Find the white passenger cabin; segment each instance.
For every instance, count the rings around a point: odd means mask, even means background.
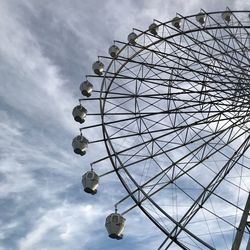
[[[172,19],[172,24],[175,28],[180,29],[181,25],[181,18],[177,16]]]
[[[86,80],[87,81],[82,82],[80,86],[80,90],[83,96],[90,97],[92,93],[93,87],[93,86],[90,82]]]
[[[89,141],[84,137],[84,136],[81,135],[77,136],[73,139],[72,144],[73,149],[75,153],[80,155],[82,156],[86,154],[86,149],[87,151]]]
[[[156,35],[158,34],[158,30],[159,28],[156,23],[152,23],[149,27],[149,30],[151,34]]]
[[[109,53],[112,58],[118,57],[117,56],[119,52],[119,47],[115,45],[112,45],[109,49]]]
[[[222,13],[222,17],[224,21],[225,20],[228,24],[231,20],[232,12],[230,11],[226,11]]]
[[[196,17],[196,21],[200,23],[202,25],[204,25],[206,21],[206,17],[207,17],[205,13],[203,12],[201,12],[197,14]]]
[[[104,65],[101,61],[97,61],[93,63],[92,68],[95,74],[96,74],[100,76],[103,74],[104,69]]]
[[[72,114],[74,118],[74,120],[82,124],[83,123],[85,122],[85,118],[87,114],[87,111],[83,106],[79,105],[75,107],[74,108],[72,112]]]
[[[99,184],[99,176],[92,170],[87,172],[82,176],[82,184],[85,192],[93,195],[97,193],[97,188]]]
[[[118,213],[112,213],[106,218],[106,222],[105,225],[110,238],[116,239],[119,240],[123,238],[123,233],[125,225],[125,218],[121,215]]]
[[[137,34],[136,34],[133,32],[129,34],[128,37],[128,41],[130,44],[135,45],[137,42]]]

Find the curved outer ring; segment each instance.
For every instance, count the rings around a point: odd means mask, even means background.
[[[158,40],[144,47],[136,44],[136,47],[140,47],[142,48],[135,53],[125,62],[120,67],[114,74],[113,78],[110,81],[108,88],[105,91],[105,77],[108,71],[111,67],[115,59],[112,59],[103,77],[100,96],[100,106],[102,125],[102,129],[105,146],[109,156],[114,169],[119,179],[126,190],[135,203],[154,224],[163,232],[167,235],[179,246],[184,249],[188,249],[180,242],[175,237],[171,236],[167,230],[163,226],[159,224],[157,220],[144,208],[131,191],[126,183],[120,174],[117,167],[112,155],[116,158],[121,166],[124,166],[118,155],[115,154],[115,150],[109,138],[108,133],[106,129],[104,120],[105,116],[104,112],[106,99],[109,90],[113,82],[113,81],[121,70],[130,61],[128,60],[133,58],[146,48],[148,48],[153,45],[155,45],[163,40],[167,40],[167,39],[193,32],[201,31],[205,28],[201,26],[200,28],[191,30],[183,31],[167,26],[178,32],[170,36],[164,38],[157,35],[153,35],[147,30],[141,33],[137,36],[139,37],[145,34],[155,37],[159,37]],[[183,227],[169,215],[158,205],[157,205],[155,201],[148,197],[148,200],[167,217],[184,231],[189,234],[193,237],[200,241],[201,240],[190,232],[190,231]],[[216,29],[231,28],[250,28],[250,26],[234,26],[224,25],[226,26],[205,27],[206,30]],[[145,192],[140,187],[135,180],[130,174],[126,168],[122,168],[131,180],[140,191],[146,196],[147,196]],[[209,12],[204,14],[210,15],[215,14],[221,14],[225,11],[218,11],[216,12]],[[249,13],[249,11],[230,11],[233,13]],[[127,43],[123,47],[119,52],[119,54],[128,46],[131,44]],[[184,20],[196,16],[196,15],[192,15],[184,17],[183,16]],[[169,22],[161,23],[158,27],[166,25],[172,21],[167,21]],[[208,248],[212,247],[203,242]]]

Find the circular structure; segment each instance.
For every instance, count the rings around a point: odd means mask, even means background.
[[[129,34],[127,43],[117,42],[110,49],[110,57],[100,57],[93,67],[98,79],[102,79],[101,88],[98,92],[93,76],[88,76],[88,80],[93,84],[93,93],[100,94],[98,98],[92,97],[79,100],[83,102],[100,103],[99,114],[101,118],[101,123],[80,128],[85,137],[88,129],[102,127],[102,138],[96,142],[105,143],[107,158],[111,161],[113,168],[128,194],[117,205],[130,198],[134,203],[125,213],[137,207],[158,227],[164,238],[158,249],[231,249],[237,236],[244,213],[248,208],[246,204],[250,189],[249,175],[250,171],[250,135],[249,131],[250,127],[250,26],[249,11],[228,11],[207,13],[203,10],[198,14],[184,17],[180,15],[165,23],[155,20],[145,32],[135,29]],[[246,246],[249,235],[245,221],[240,246]],[[102,159],[92,163],[97,165]]]

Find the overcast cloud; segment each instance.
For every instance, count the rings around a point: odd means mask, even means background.
[[[48,1],[44,0],[0,0],[0,7],[0,112],[0,138],[1,142],[0,155],[0,250],[12,249],[31,250],[38,249],[83,250],[87,249],[94,250],[102,249],[119,250],[127,249],[148,250],[156,248],[163,239],[153,225],[138,210],[128,214],[125,240],[115,241],[108,238],[104,226],[105,217],[113,210],[113,204],[126,193],[115,175],[102,179],[102,190],[94,198],[82,193],[81,176],[95,156],[91,153],[82,159],[73,153],[71,145],[72,138],[79,133],[79,127],[73,120],[71,113],[72,109],[77,103],[80,96],[79,85],[86,74],[92,73],[91,66],[98,55],[107,55],[107,50],[114,40],[126,41],[127,34],[135,27],[143,30],[147,28],[154,18],[164,21],[171,19],[178,12],[184,15],[196,13],[202,8],[208,11],[223,10],[228,6],[232,9],[250,9],[249,0],[224,1],[178,0],[133,1],[97,0]]]

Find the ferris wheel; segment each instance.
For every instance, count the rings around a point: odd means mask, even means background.
[[[88,154],[99,155],[100,148],[105,147],[105,155],[91,163],[88,171],[81,177],[85,193],[96,194],[100,179],[114,171],[127,192],[115,205],[115,211],[107,217],[105,226],[110,237],[116,239],[123,239],[127,213],[133,209],[140,209],[145,215],[159,230],[159,234],[164,235],[164,239],[157,249],[250,249],[249,233],[250,183],[250,44],[250,11],[236,11],[228,10],[208,13],[202,10],[197,14],[188,16],[177,15],[171,21],[163,22],[156,20],[144,31],[134,29],[128,36],[128,42],[115,41],[109,49],[109,56],[100,56],[93,66],[94,75],[88,75],[80,87],[83,98],[79,99],[80,104],[73,109],[74,120],[82,124],[80,134],[73,139],[72,145],[75,153],[82,156]],[[112,168],[102,168],[107,162],[111,162]]]

